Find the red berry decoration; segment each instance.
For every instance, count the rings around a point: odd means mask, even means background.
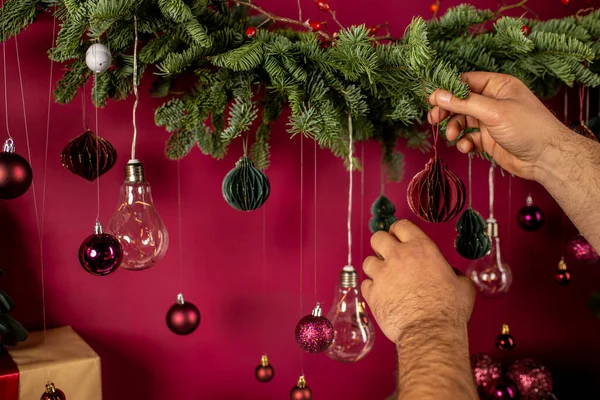
[[[291,390],[290,395],[290,400],[312,400],[312,393],[310,389],[306,384],[305,377],[301,375],[298,380],[297,385]]]
[[[437,3],[432,3],[434,4],[431,4],[429,8],[430,12],[435,14],[438,11],[439,7]]]
[[[531,28],[529,26],[525,25],[521,28],[521,29],[524,35],[527,36],[531,33]]]
[[[374,27],[369,27],[368,29],[368,33],[371,35],[375,35],[377,33],[378,29],[378,27],[376,27],[372,26]]]
[[[317,21],[310,21],[309,24],[311,30],[317,32],[315,31],[319,31],[321,27],[321,23]]]
[[[103,276],[108,275],[116,271],[120,265],[122,260],[123,254],[122,246],[117,238],[110,234],[103,233],[101,224],[96,221],[95,229],[95,233],[87,237],[80,246],[78,255],[81,266],[89,273],[96,276]]]
[[[555,280],[559,285],[564,286],[568,285],[569,284],[571,279],[571,275],[567,268],[567,266],[564,260],[565,259],[561,259],[558,265],[558,269],[555,273]]]
[[[330,10],[330,6],[327,1],[323,0],[316,0],[316,2],[315,2],[317,6],[321,11],[325,11],[325,12]]]
[[[496,339],[496,346],[500,351],[504,352],[508,352],[514,348],[514,339],[512,335],[510,335],[509,326],[505,323],[502,328],[502,332]]]
[[[180,293],[177,297],[177,302],[168,310],[166,318],[167,325],[172,332],[178,335],[187,335],[196,330],[200,322],[200,313],[197,307],[193,303],[185,302],[182,294]]]
[[[50,382],[48,382],[46,386],[46,391],[44,392],[40,398],[40,400],[66,400],[66,396],[62,390],[55,388],[54,384]]]
[[[266,355],[261,356],[261,364],[255,368],[255,375],[256,379],[260,382],[266,383],[272,380],[274,375],[274,371],[273,367],[269,363],[269,361]]]
[[[110,170],[115,164],[117,157],[117,152],[113,145],[105,139],[97,136],[90,130],[86,130],[84,133],[71,140],[65,147],[61,153],[61,160],[63,167],[75,174],[89,181],[93,181],[97,178]]]
[[[257,28],[253,26],[249,26],[246,30],[245,32],[245,36],[250,39],[254,38],[256,36],[257,32]]]
[[[9,137],[4,144],[3,150],[0,154],[0,199],[9,200],[16,198],[24,194],[29,188],[32,182],[33,176],[32,169],[27,160],[15,152],[13,140]]]
[[[322,310],[319,304],[317,304],[310,315],[303,317],[298,323],[295,330],[295,339],[301,349],[309,353],[318,353],[326,351],[332,343],[334,338],[334,328],[331,322],[326,317],[322,316]]]
[[[437,155],[437,149],[435,156],[431,158],[422,171],[415,175],[409,184],[407,192],[407,198],[409,206],[416,215],[427,222],[439,223],[448,221],[457,216],[463,208],[465,204],[465,186],[459,177],[449,169],[445,161]]]

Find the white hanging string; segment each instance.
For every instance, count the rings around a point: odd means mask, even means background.
[[[180,288],[179,292],[182,293],[184,284],[183,263],[183,245],[182,222],[182,217],[181,194],[181,179],[180,164],[180,160],[177,160],[177,199],[178,221],[178,240],[179,274],[179,284]]]
[[[489,188],[489,219],[494,219],[494,175],[495,165],[493,161],[490,163],[489,176],[488,182]]]
[[[364,140],[361,144],[361,179],[360,202],[360,213],[359,246],[359,251],[360,261],[361,263],[364,259],[363,249],[364,245],[364,231],[365,225],[364,210],[365,188],[365,167]],[[359,277],[362,273],[362,268],[359,268]]]
[[[315,303],[318,300],[317,295],[317,243],[317,205],[317,142],[315,139],[314,144],[314,186],[313,190],[314,194],[314,209],[313,213],[314,215],[313,226],[314,232],[313,236],[314,240],[314,260],[313,264],[314,272],[314,291]]]
[[[472,155],[470,152],[468,155],[468,188],[469,192],[468,209],[472,208]]]
[[[98,97],[97,99],[98,93],[96,89],[94,92],[95,102],[94,106],[95,112],[95,128],[96,150],[96,178],[97,200],[97,211],[96,222],[100,222],[100,184],[99,151],[99,133],[98,110]],[[94,85],[98,84],[97,83],[97,73],[94,72]],[[85,98],[85,91],[84,96]]]
[[[133,136],[131,154],[131,159],[135,160],[136,158],[137,127],[136,114],[139,101],[138,85],[137,76],[137,53],[138,37],[137,16],[134,16],[134,33],[135,37],[134,44],[133,67],[133,88],[135,99],[133,109]]]
[[[9,138],[12,139],[9,127],[8,104],[8,100],[7,91],[8,93],[7,84],[7,69],[5,43],[6,43],[5,26],[5,18],[2,18],[2,35],[4,39],[2,43],[3,63],[3,69],[4,91],[4,95],[5,117],[6,131]]]
[[[300,208],[299,212],[300,216],[300,225],[299,229],[300,237],[300,255],[299,253],[300,264],[300,316],[303,317],[303,205],[304,189],[303,185],[304,179],[304,166],[303,161],[304,157],[303,140],[303,136],[301,133],[300,138]],[[300,351],[300,360],[302,373],[303,375],[303,353],[304,352]]]
[[[348,204],[348,216],[347,220],[348,238],[348,266],[352,266],[352,232],[351,228],[352,212],[353,178],[353,132],[352,117],[350,113],[348,115],[349,145],[349,181]]]

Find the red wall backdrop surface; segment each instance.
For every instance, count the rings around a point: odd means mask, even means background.
[[[71,325],[95,348],[102,358],[105,399],[115,400],[144,399],[285,399],[302,370],[300,353],[292,332],[301,314],[309,313],[318,298],[329,309],[339,270],[346,262],[346,224],[347,176],[342,163],[326,151],[318,151],[317,262],[317,289],[313,291],[313,146],[305,140],[303,301],[300,305],[300,161],[299,138],[290,139],[282,120],[274,130],[272,167],[268,171],[272,192],[266,208],[266,295],[262,285],[262,212],[240,213],[226,205],[221,194],[221,181],[242,152],[238,142],[222,162],[204,156],[196,149],[182,161],[183,235],[177,233],[176,163],[166,160],[163,151],[167,133],[153,124],[153,111],[161,102],[146,95],[151,78],[144,76],[139,114],[139,157],[145,164],[158,209],[170,231],[171,247],[159,266],[143,272],[120,271],[102,279],[87,274],[77,263],[77,248],[92,231],[96,215],[96,187],[61,168],[59,154],[66,142],[83,131],[80,98],[67,105],[51,105],[48,168],[44,173],[49,63],[45,55],[50,45],[51,21],[48,17],[19,36],[26,106],[38,203],[41,211],[43,177],[47,179],[44,233],[45,288],[48,326]],[[509,177],[498,178],[496,200],[504,251],[515,276],[509,295],[492,301],[479,297],[470,325],[471,351],[488,353],[505,361],[524,356],[540,359],[553,369],[559,399],[600,398],[600,322],[587,308],[589,294],[600,287],[600,266],[571,266],[574,281],[565,289],[555,284],[552,277],[561,253],[561,211],[539,186],[512,179],[512,201],[508,197]],[[0,283],[16,300],[15,316],[31,328],[42,327],[42,278],[32,190],[18,200],[0,202],[0,255],[5,274]],[[302,365],[315,399],[383,399],[395,390],[395,347],[378,331],[375,349],[362,361],[353,365],[338,364],[324,355],[304,355]],[[100,134],[110,140],[119,151],[118,165],[101,179],[101,221],[106,224],[115,207],[131,142],[131,99],[99,109]],[[400,36],[414,15],[429,16],[429,1],[329,1],[344,24],[389,22],[393,33]],[[10,127],[20,154],[27,152],[15,53],[15,40],[6,43]],[[165,314],[180,290],[202,310],[201,327],[189,337],[176,337],[165,326]],[[386,191],[398,208],[397,216],[415,219],[406,205],[405,192],[409,178],[423,167],[429,155],[406,151],[406,177],[400,184],[388,184]],[[370,204],[379,195],[379,148],[369,142],[365,146],[364,221],[368,221]],[[514,217],[529,190],[546,213],[547,223],[538,233],[525,233],[516,226]],[[432,225],[418,222],[436,241],[453,266],[464,270],[468,264],[453,250],[454,224]],[[367,224],[360,221],[360,185],[356,185],[354,221],[354,263],[358,267],[369,252]],[[558,0],[531,0],[529,5],[544,19],[575,12],[586,1],[574,0],[568,9]],[[487,163],[474,161],[474,206],[487,215]],[[518,345],[510,355],[501,358],[493,345],[502,323],[509,323]],[[276,369],[275,379],[267,385],[255,382],[253,371],[265,351]],[[466,180],[467,159],[453,148],[441,148],[451,167]],[[296,1],[260,0],[260,5],[283,15],[296,16]],[[184,284],[180,289],[178,269],[180,241],[183,246]],[[311,0],[302,1],[307,16],[320,17]],[[496,7],[496,0],[474,1],[477,7]],[[93,113],[88,106],[88,124],[93,124]],[[443,1],[442,10],[458,1]],[[58,79],[61,66],[56,65],[54,81]],[[2,121],[4,125],[4,104],[1,100]]]

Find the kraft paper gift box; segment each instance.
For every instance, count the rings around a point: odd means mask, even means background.
[[[100,358],[88,344],[70,327],[63,327],[55,329],[47,330],[47,338],[44,343],[44,332],[30,333],[27,340],[15,347],[8,348],[0,354],[0,400],[38,400],[45,391],[45,387],[48,380],[54,383],[56,387],[64,392],[68,400],[102,400],[101,369]]]

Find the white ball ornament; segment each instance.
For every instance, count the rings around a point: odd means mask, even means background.
[[[88,67],[95,73],[101,73],[106,71],[109,67],[111,63],[112,58],[110,53],[107,47],[99,43],[95,43],[88,48],[86,52],[86,63]]]

